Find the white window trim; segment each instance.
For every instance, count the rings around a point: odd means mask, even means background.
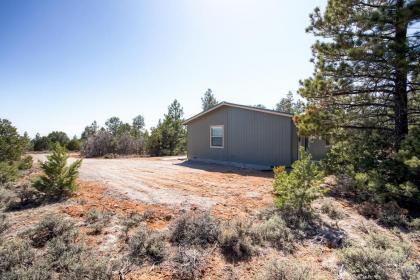
[[[210,139],[209,137],[210,143],[210,148],[223,149],[224,147],[224,125],[211,125],[209,129],[209,133]],[[212,128],[222,128],[222,146],[212,146],[212,134],[211,132]]]

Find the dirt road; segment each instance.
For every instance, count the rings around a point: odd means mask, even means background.
[[[196,207],[206,209],[218,209],[224,212],[247,212],[272,204],[271,183],[272,174],[268,172],[260,172],[210,164],[188,162],[184,158],[174,157],[161,157],[159,158],[135,158],[113,159],[84,159],[80,172],[80,180],[100,183],[109,189],[106,194],[124,196],[129,199],[149,204],[158,204],[170,207],[183,208]],[[36,154],[32,157],[41,160],[45,159],[45,155]]]

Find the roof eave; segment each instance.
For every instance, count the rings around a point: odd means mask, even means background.
[[[193,116],[182,123],[183,125],[187,125],[192,122],[192,121],[217,109],[223,106],[225,106],[244,109],[247,110],[260,112],[270,114],[293,118],[293,114],[284,113],[280,112],[277,112],[273,110],[262,109],[254,107],[242,105],[231,103],[225,102],[223,101],[217,105],[207,110]]]

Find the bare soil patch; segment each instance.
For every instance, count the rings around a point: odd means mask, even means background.
[[[183,158],[177,157],[162,157],[160,158],[134,158],[112,159],[84,159],[80,171],[80,180],[86,182],[94,182],[102,186],[105,196],[129,200],[150,205],[159,205],[170,208],[179,209],[189,209],[193,208],[207,209],[219,217],[229,218],[239,214],[253,212],[259,208],[263,208],[272,203],[272,174],[268,172],[261,172],[211,164],[205,164],[187,161]],[[45,154],[33,154],[34,159],[45,160]],[[72,156],[71,160],[76,159]]]

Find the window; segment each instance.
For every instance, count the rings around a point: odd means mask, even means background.
[[[224,126],[222,125],[218,125],[216,126],[211,126],[210,129],[210,147],[213,148],[223,148],[224,146]]]

